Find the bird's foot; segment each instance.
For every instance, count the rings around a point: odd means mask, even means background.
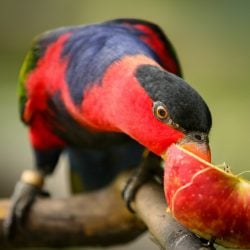
[[[139,188],[145,183],[151,179],[156,176],[160,176],[161,179],[163,175],[158,172],[162,173],[160,165],[161,159],[157,156],[151,153],[149,153],[143,160],[136,170],[135,171],[130,177],[125,185],[124,190],[123,188],[122,196],[125,202],[128,209],[133,213],[134,213],[134,209],[132,207],[132,203]]]
[[[204,246],[205,247],[213,249],[216,249],[214,248],[214,244],[216,240],[216,238],[215,237],[211,237],[209,240],[201,239],[202,241],[202,243]]]
[[[11,240],[14,238],[16,231],[22,227],[24,222],[25,217],[29,209],[37,196],[46,197],[50,196],[48,192],[44,191],[39,187],[37,187],[31,184],[23,182],[24,181],[20,181],[16,184],[14,192],[11,198],[11,207],[10,207],[8,215],[5,220],[3,224],[3,228],[4,234],[6,240]]]
[[[123,190],[122,195],[123,198],[127,207],[130,212],[134,213],[134,210],[131,205],[135,197],[137,191],[143,184],[144,183],[148,181],[150,177],[148,176],[151,174],[144,172],[144,173],[141,171],[135,171],[135,172],[127,181]]]

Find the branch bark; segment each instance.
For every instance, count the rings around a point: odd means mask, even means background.
[[[140,188],[136,196],[133,206],[136,212],[136,215],[131,214],[126,208],[121,197],[121,191],[127,176],[122,176],[110,186],[102,190],[86,194],[76,195],[68,198],[60,199],[37,199],[31,208],[29,213],[22,228],[17,228],[16,237],[11,243],[4,240],[2,227],[3,221],[7,214],[10,204],[10,200],[0,200],[0,248],[5,248],[17,246],[28,247],[57,247],[80,246],[95,246],[100,245],[105,246],[124,243],[136,238],[148,228],[154,238],[156,243],[163,249],[176,250],[210,250],[215,248],[202,246],[200,239],[176,222],[171,215],[166,212],[166,205],[162,189],[158,184],[151,182],[144,185]]]

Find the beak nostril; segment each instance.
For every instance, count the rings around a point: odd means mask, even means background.
[[[200,143],[207,143],[209,142],[208,137],[208,135],[202,132],[192,132],[187,136],[192,142],[192,140],[197,142]]]
[[[185,138],[177,144],[179,145],[183,148],[187,150],[201,158],[209,162],[211,162],[211,155],[210,148],[208,143],[207,136],[201,133],[202,134],[197,133],[193,133],[191,137],[189,133],[189,136]],[[201,137],[199,138],[195,137],[197,136]]]
[[[202,136],[199,134],[195,134],[194,137],[196,139],[199,141],[203,140],[202,139]]]

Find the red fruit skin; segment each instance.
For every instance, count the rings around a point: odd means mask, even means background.
[[[250,249],[250,184],[249,182],[231,174],[227,173],[222,170],[195,156],[173,144],[168,151],[168,156],[165,163],[164,186],[165,195],[172,215],[182,224],[195,233],[206,239],[215,238],[216,242],[226,247],[243,248]]]

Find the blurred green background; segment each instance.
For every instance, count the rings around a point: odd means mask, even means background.
[[[22,169],[32,167],[32,157],[27,138],[27,131],[19,121],[18,115],[16,87],[18,71],[23,58],[31,43],[32,38],[37,34],[54,27],[97,22],[118,17],[131,17],[147,19],[159,24],[168,35],[175,47],[181,62],[185,78],[206,100],[213,114],[213,128],[210,137],[214,163],[219,163],[226,161],[236,174],[250,169],[249,149],[250,137],[249,133],[250,123],[250,86],[249,82],[250,36],[249,26],[250,22],[250,1],[246,0],[237,1],[225,0],[216,1],[182,0],[177,1],[160,0],[52,0],[35,1],[29,0],[0,0],[0,109],[1,115],[0,150],[0,197],[8,197],[12,191],[15,182],[19,177]],[[63,196],[68,195],[67,168],[62,160],[60,166],[50,179],[48,185],[54,196]],[[158,249],[148,239],[144,239],[120,248],[111,249]],[[250,178],[249,174],[243,175]]]

